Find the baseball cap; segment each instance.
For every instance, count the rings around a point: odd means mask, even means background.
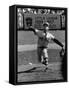
[[[44,22],[43,25],[43,26],[47,25],[45,26],[49,26],[49,23],[48,22]]]

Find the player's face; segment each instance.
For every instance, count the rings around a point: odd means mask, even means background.
[[[44,32],[46,32],[50,29],[49,28],[48,26],[44,26]]]

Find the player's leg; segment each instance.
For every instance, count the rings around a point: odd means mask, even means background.
[[[44,65],[46,65],[47,68],[48,66],[48,55],[47,48],[44,48],[43,51],[43,55],[44,63],[43,61]]]
[[[37,50],[38,60],[41,64],[42,58],[42,48],[38,47]]]
[[[43,58],[43,54],[41,54],[41,63],[43,63],[44,59]]]

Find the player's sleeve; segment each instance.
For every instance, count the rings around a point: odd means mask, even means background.
[[[50,33],[48,34],[50,39],[52,40],[56,37]]]
[[[43,38],[44,37],[43,33],[39,30],[35,28],[31,27],[30,26],[29,30],[33,31],[35,35],[37,35],[39,37]]]
[[[49,36],[51,40],[52,40],[60,46],[63,47],[64,45],[58,40],[51,34],[49,32]]]
[[[35,33],[38,37],[43,38],[45,37],[44,33],[41,31],[37,29],[35,29]]]
[[[63,47],[64,46],[60,41],[55,38],[52,40],[60,46]]]
[[[50,35],[51,39],[60,46],[63,47],[64,45],[58,40],[51,34]]]
[[[37,29],[35,29],[35,34],[38,34],[39,32],[39,30]]]
[[[34,34],[40,37],[41,35],[40,34],[40,30],[36,29],[34,29]]]
[[[32,26],[28,29],[34,32],[34,34],[37,34],[38,30],[34,28]]]

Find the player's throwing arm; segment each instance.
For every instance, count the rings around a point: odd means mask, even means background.
[[[62,47],[62,48],[60,52],[60,56],[63,57],[65,52],[64,47],[64,45],[55,38],[54,37],[53,41],[58,44],[58,45]]]
[[[61,51],[60,52],[60,56],[63,57],[64,55],[64,45],[58,40],[50,33],[48,33],[46,38],[50,40],[52,40],[57,44],[62,47]]]

